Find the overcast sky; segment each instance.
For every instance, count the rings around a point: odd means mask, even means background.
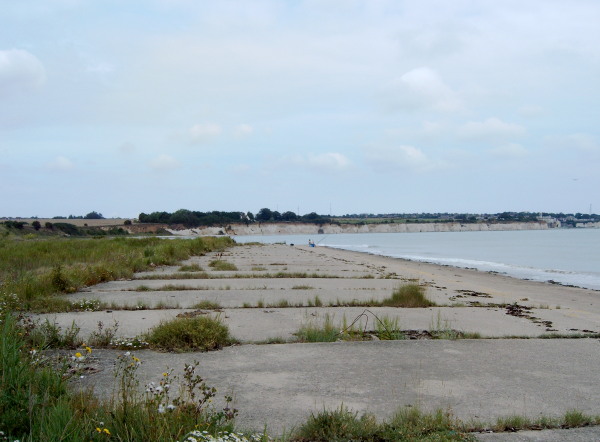
[[[192,0],[0,0],[0,216],[50,216],[100,212],[107,217],[132,217],[144,212],[181,209],[258,211],[262,206],[281,211],[330,213],[558,211],[600,213],[600,1],[506,0],[401,1],[369,0],[212,1]]]

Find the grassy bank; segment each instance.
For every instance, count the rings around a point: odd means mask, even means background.
[[[235,243],[229,237],[204,237],[191,240],[176,239],[168,240],[156,238],[97,238],[75,239],[76,238],[19,240],[5,238],[0,240],[0,297],[16,294],[17,300],[16,306],[26,310],[47,311],[64,310],[69,308],[68,302],[56,299],[51,295],[71,293],[83,287],[122,278],[131,278],[134,272],[142,271],[160,265],[173,265],[193,255],[201,255],[211,251],[223,250]]]

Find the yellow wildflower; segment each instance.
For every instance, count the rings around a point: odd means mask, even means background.
[[[92,349],[88,346],[85,347],[85,348],[87,352],[91,354],[92,353]]]
[[[111,434],[109,430],[106,428],[104,428],[103,431],[105,434],[109,435]]]
[[[79,352],[78,351],[75,355],[75,357],[80,358],[82,357],[82,354]]]

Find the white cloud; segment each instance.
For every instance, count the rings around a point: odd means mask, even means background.
[[[399,145],[401,146],[372,147],[368,148],[365,154],[367,162],[377,169],[394,169],[399,168],[403,169],[422,170],[429,169],[435,166],[433,162],[429,159],[421,149],[408,145]]]
[[[156,171],[167,171],[179,168],[181,165],[179,161],[168,155],[162,154],[149,162],[149,167]]]
[[[307,156],[295,156],[290,159],[292,163],[303,166],[319,169],[323,169],[333,171],[339,171],[347,169],[351,166],[351,161],[344,155],[340,153],[325,153],[321,154],[310,154]]]
[[[251,135],[254,131],[254,129],[251,125],[247,124],[239,124],[235,129],[235,135],[240,138],[245,137]]]
[[[50,170],[58,172],[64,172],[69,171],[75,168],[75,164],[69,159],[63,156],[59,156],[54,159],[46,164],[46,167]]]
[[[512,123],[507,123],[497,118],[493,117],[494,118],[489,118],[482,122],[469,122],[465,124],[458,129],[458,134],[462,139],[483,140],[487,140],[494,141],[500,139],[519,137],[525,134],[525,128],[519,125]]]
[[[516,143],[510,143],[488,150],[491,154],[499,157],[514,158],[521,158],[528,155],[528,150],[521,145]]]
[[[462,109],[463,105],[459,95],[448,86],[444,82],[437,72],[430,68],[426,67],[421,67],[407,72],[400,77],[394,80],[386,87],[384,101],[390,110],[417,110],[421,109],[432,110],[443,112],[450,112]]]
[[[14,49],[8,50],[0,50],[0,94],[11,92],[15,90],[31,90],[44,84],[46,78],[45,69],[39,59],[27,51]]]
[[[199,124],[196,124],[191,127],[189,131],[190,136],[192,143],[202,143],[207,142],[215,137],[219,136],[222,131],[221,127],[217,124],[213,123],[203,123]]]

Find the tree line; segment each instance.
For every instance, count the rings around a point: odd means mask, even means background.
[[[256,222],[306,222],[319,224],[328,223],[330,219],[314,212],[300,216],[293,212],[289,211],[282,213],[266,208],[262,208],[255,215],[251,212],[241,212],[237,211],[231,212],[218,211],[204,212],[181,209],[173,213],[165,212],[140,213],[137,220],[141,223],[152,223],[167,224],[171,225],[178,224],[193,228],[193,227],[223,225],[234,223],[243,223],[248,224]]]

